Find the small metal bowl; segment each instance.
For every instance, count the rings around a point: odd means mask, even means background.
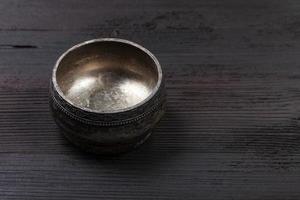
[[[106,38],[87,41],[77,45],[68,50],[59,58],[54,67],[50,87],[50,107],[56,123],[62,130],[67,139],[77,146],[87,151],[99,154],[115,154],[127,151],[142,144],[150,135],[152,130],[164,113],[165,103],[165,93],[163,77],[160,65],[158,61],[151,52],[137,44],[123,39]]]

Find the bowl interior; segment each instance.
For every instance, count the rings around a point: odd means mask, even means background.
[[[57,67],[55,75],[57,85],[67,100],[77,107],[84,108],[100,112],[113,112],[127,109],[140,103],[152,94],[157,84],[159,75],[157,66],[152,57],[139,48],[130,44],[116,41],[99,41],[82,45],[72,49],[61,59]]]

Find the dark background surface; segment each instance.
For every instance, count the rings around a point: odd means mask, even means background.
[[[300,108],[300,3],[296,0],[247,0],[141,1],[111,0],[107,1],[51,0],[2,0],[0,7],[0,199],[48,199],[73,200],[100,199],[190,199],[219,200],[236,199],[267,200],[300,199],[300,128],[299,124]],[[139,149],[120,157],[105,159],[81,152],[68,143],[60,134],[49,113],[48,104],[48,85],[53,65],[58,56],[69,47],[82,41],[101,37],[118,37],[134,41],[146,47],[158,57],[165,73],[168,96],[168,108],[167,113],[150,140]]]

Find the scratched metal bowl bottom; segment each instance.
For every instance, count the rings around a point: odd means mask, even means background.
[[[92,73],[89,71],[86,72],[79,77],[77,76],[71,80],[70,86],[66,89],[65,94],[68,99],[72,102],[78,106],[88,108],[99,111],[114,111],[134,106],[147,98],[150,94],[152,90],[152,86],[147,84],[143,79],[143,77],[139,74],[129,70],[127,71],[125,67],[113,67],[103,68],[100,63],[94,62],[95,68]],[[85,65],[91,64],[90,62]]]

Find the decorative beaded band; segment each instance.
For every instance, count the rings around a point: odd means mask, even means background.
[[[85,124],[95,125],[102,126],[112,126],[123,125],[138,121],[139,120],[155,112],[160,109],[161,109],[164,104],[164,99],[161,101],[152,106],[148,111],[141,114],[137,116],[130,118],[122,120],[113,121],[107,122],[105,122],[101,120],[93,120],[87,119],[83,117],[77,116],[77,115],[72,113],[63,107],[58,101],[53,94],[50,94],[51,96],[52,101],[58,109],[64,113],[68,116],[75,120],[79,121]]]

